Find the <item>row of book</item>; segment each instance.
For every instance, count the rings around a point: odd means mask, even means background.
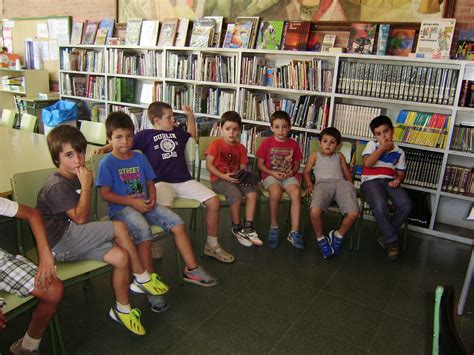
[[[151,51],[146,51],[142,53],[127,50],[117,49],[109,49],[108,58],[109,63],[108,64],[110,73],[115,74],[135,75],[143,76],[162,77],[162,57],[161,53]]]
[[[152,128],[152,126],[148,119],[147,120],[146,110],[140,108],[130,107],[118,105],[111,105],[111,112],[121,111],[127,113],[131,118],[135,128],[135,133],[144,129]]]
[[[87,76],[75,75],[67,73],[61,73],[61,93],[67,95],[89,98],[94,99],[101,100],[105,99],[105,81],[104,77],[92,75]]]
[[[219,116],[228,111],[234,110],[235,105],[236,101],[236,92],[233,90],[223,90],[219,88],[213,88],[197,87],[196,90],[195,100],[194,111],[198,113],[202,113],[212,115],[217,115]]]
[[[441,68],[418,66],[414,66],[396,65],[364,62],[342,61],[339,73],[337,87],[337,92],[342,94],[373,97],[397,100],[410,101],[446,105],[453,105],[459,72],[457,69]]]
[[[474,153],[474,126],[469,126],[461,124],[462,125],[454,125],[454,127],[451,142],[450,149],[455,150],[466,152]]]
[[[241,83],[247,85],[270,86],[270,87],[283,88],[297,90],[307,90],[323,92],[329,92],[332,90],[333,70],[326,61],[315,58],[308,60],[291,60],[290,64],[279,66],[275,66],[274,62],[259,56],[244,57],[242,61],[241,74]]]
[[[442,166],[443,155],[439,153],[423,151],[423,152],[406,148],[403,151],[405,151],[407,166],[407,171],[404,183],[406,184],[428,188],[433,189],[437,188],[440,175],[441,166]]]
[[[473,180],[474,174],[474,168],[470,167],[461,166],[455,165],[447,165],[444,174],[442,186],[442,190],[448,192],[457,194],[470,195],[474,195],[474,184]]]
[[[373,136],[369,124],[373,118],[383,114],[384,110],[383,108],[362,106],[357,105],[343,104],[335,104],[334,121],[333,125],[344,135],[348,135],[371,138]]]
[[[111,101],[129,103],[135,103],[135,79],[131,78],[124,78],[117,77],[113,78],[108,78],[108,85],[109,97]]]
[[[14,76],[3,76],[1,79],[1,87],[5,90],[13,92],[22,93],[26,92],[25,91],[24,78],[23,76],[12,77]]]
[[[234,84],[236,83],[235,76],[237,65],[237,56],[216,55],[202,54],[198,55],[194,54],[184,55],[170,53],[166,65],[166,70],[169,77],[178,79],[193,80],[217,82]]]
[[[171,84],[163,95],[163,100],[172,106],[174,110],[182,110],[184,106],[191,106],[195,100],[194,88],[183,85],[179,85]]]
[[[444,114],[432,113],[401,110],[396,120],[396,127],[394,133],[394,141],[438,148],[445,148],[447,137],[447,129],[450,116]]]
[[[96,51],[79,48],[66,48],[61,51],[61,66],[63,70],[78,71],[84,71],[96,73],[105,73],[105,66],[104,53],[101,51]]]
[[[459,99],[459,106],[464,107],[474,107],[474,81],[467,80],[463,80],[462,82],[461,91]]]

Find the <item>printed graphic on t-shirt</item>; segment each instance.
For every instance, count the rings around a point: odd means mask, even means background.
[[[220,152],[220,159],[223,163],[225,166],[224,168],[225,170],[224,174],[229,173],[235,172],[238,170],[239,166],[239,162],[237,156],[229,152]]]
[[[270,162],[271,166],[270,169],[276,171],[286,173],[290,173],[292,169],[293,159],[293,150],[286,148],[270,148]]]
[[[118,171],[120,179],[126,186],[126,194],[131,196],[135,198],[145,198],[144,187],[141,181],[141,174],[140,169],[137,165],[137,167],[123,168],[119,169]]]
[[[175,133],[161,133],[153,137],[155,142],[160,141],[159,144],[155,145],[154,148],[156,150],[161,149],[162,153],[161,154],[163,161],[172,158],[177,157],[177,152],[175,151],[176,147],[176,143],[175,141],[177,138]]]

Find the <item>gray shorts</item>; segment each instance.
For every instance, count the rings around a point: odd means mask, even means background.
[[[359,211],[359,206],[357,200],[356,191],[354,185],[348,181],[343,179],[326,179],[315,182],[312,198],[311,208],[320,208],[326,211],[330,205],[332,201],[336,201],[337,204],[342,214],[346,214],[352,211]]]
[[[233,204],[244,196],[250,193],[257,193],[257,186],[241,185],[229,182],[219,179],[216,182],[212,183],[212,188],[216,193],[224,195],[229,205]]]
[[[0,290],[20,296],[27,296],[35,289],[34,280],[37,270],[37,266],[29,260],[20,255],[14,256],[0,249]]]
[[[280,185],[283,189],[286,189],[289,185],[294,184],[300,187],[300,183],[296,177],[292,176],[287,178],[283,180],[279,180],[275,178],[272,176],[268,176],[262,181],[263,187],[264,185],[265,190],[268,190],[269,186],[273,185],[271,184],[276,184]]]
[[[104,261],[104,255],[113,248],[114,230],[114,226],[112,221],[106,221],[102,222],[92,222],[79,225],[73,222],[71,222],[68,228],[58,243],[52,249],[56,261],[62,262],[69,261],[89,260],[91,259],[100,261]]]

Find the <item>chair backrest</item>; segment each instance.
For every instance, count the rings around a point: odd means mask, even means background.
[[[205,153],[210,143],[214,140],[220,138],[216,136],[201,136],[200,138],[199,136],[198,149],[199,156],[198,165],[197,180],[200,181],[202,162],[204,160],[206,160],[206,156]]]
[[[37,117],[33,115],[27,113],[23,113],[21,116],[20,126],[20,130],[28,131],[29,132],[34,132],[36,127]]]
[[[101,122],[84,121],[81,122],[80,130],[85,137],[88,143],[98,145],[103,145],[107,144],[105,123]]]
[[[347,163],[350,163],[351,161],[352,147],[352,143],[344,141],[339,145],[339,146],[336,151],[341,152],[344,156],[345,158]],[[316,151],[321,152],[321,148],[319,139],[315,139],[311,141],[310,148],[310,152],[312,152]]]
[[[433,355],[444,354],[468,354],[468,353],[459,335],[454,318],[455,307],[454,296],[454,290],[452,286],[447,285],[445,286],[438,286],[435,292],[434,319],[433,328],[433,344],[432,353]]]
[[[362,166],[363,164],[363,159],[362,154],[366,146],[366,143],[358,143],[356,144],[355,161],[355,166]]]
[[[7,109],[3,109],[2,111],[1,126],[7,127],[9,128],[13,128],[15,122],[15,118],[16,114],[15,111]]]

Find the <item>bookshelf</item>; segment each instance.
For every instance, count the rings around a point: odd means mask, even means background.
[[[411,226],[412,230],[469,244],[474,244],[473,233],[474,225],[464,218],[473,200],[474,196],[442,189],[446,170],[449,166],[474,167],[474,152],[456,149],[452,142],[457,126],[474,125],[474,108],[458,106],[462,80],[474,80],[474,63],[465,61],[439,60],[402,57],[268,50],[211,48],[115,46],[92,46],[80,45],[60,47],[60,54],[70,52],[73,48],[97,53],[84,56],[96,62],[98,57],[103,58],[103,69],[83,70],[69,71],[63,65],[64,61],[61,54],[60,76],[62,81],[66,74],[104,78],[103,96],[78,96],[62,92],[62,98],[84,100],[91,105],[101,105],[104,117],[113,110],[122,109],[135,113],[145,110],[150,102],[159,99],[170,103],[176,112],[182,112],[182,105],[191,104],[197,116],[213,120],[230,108],[240,112],[244,123],[242,138],[251,142],[253,136],[269,128],[268,118],[273,110],[283,108],[291,113],[293,123],[292,134],[307,155],[310,144],[323,127],[334,125],[343,132],[343,139],[351,141],[372,139],[367,123],[377,114],[387,114],[397,126],[399,145],[406,150],[410,168],[419,172],[411,175],[404,185],[412,194],[426,194],[431,216],[425,227]],[[115,95],[118,78],[127,79],[135,94],[132,101]],[[254,153],[249,143],[249,154]]]
[[[49,75],[47,70],[20,69],[0,68],[0,76],[3,78],[0,86],[0,108],[15,109],[15,105],[14,96],[19,96],[36,97],[39,92],[49,92]]]

